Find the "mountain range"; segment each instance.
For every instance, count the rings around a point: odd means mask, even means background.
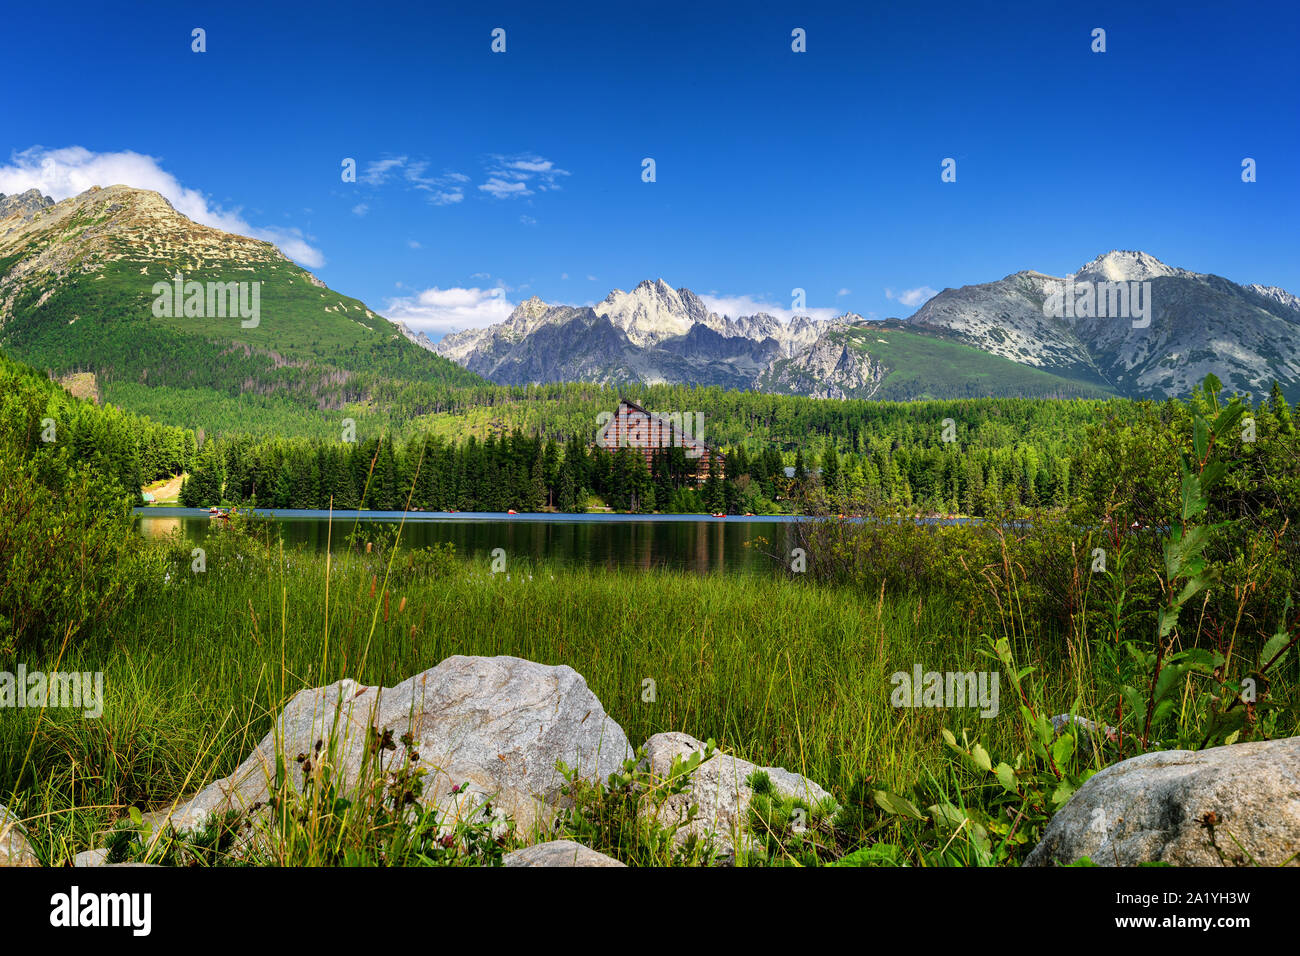
[[[1291,394],[1300,390],[1300,298],[1279,288],[1237,283],[1167,265],[1143,251],[1111,251],[1063,278],[1026,270],[989,283],[944,289],[906,319],[868,320],[851,312],[829,321],[797,316],[786,324],[765,313],[734,318],[711,312],[698,296],[660,280],[643,282],[630,292],[616,290],[594,307],[551,306],[534,297],[520,304],[503,324],[451,334],[428,348],[499,384],[522,384],[561,381],[672,383],[719,386],[828,398],[899,399],[985,395],[1120,395],[1140,398],[1182,395],[1212,371],[1230,388],[1259,396],[1276,380]],[[1053,308],[1052,296],[1070,297],[1070,307]],[[1095,304],[1074,309],[1076,294]]]
[[[123,403],[154,412],[165,389],[169,402],[278,400],[316,411],[358,406],[382,410],[386,401],[437,404],[430,387],[567,382],[688,384],[827,398],[906,399],[978,397],[1161,397],[1184,394],[1212,371],[1230,388],[1259,397],[1277,380],[1291,399],[1300,398],[1300,297],[1274,286],[1248,285],[1167,265],[1145,252],[1112,250],[1063,278],[1025,270],[992,282],[942,290],[907,318],[868,319],[851,312],[833,319],[718,314],[691,290],[648,279],[629,291],[615,290],[594,306],[551,305],[534,296],[520,303],[502,324],[447,335],[438,343],[324,284],[268,243],[193,223],[155,192],[109,185],[57,202],[35,190],[0,198],[0,348],[61,378],[86,373]],[[180,277],[185,282],[257,285],[262,317],[251,325],[230,314],[180,308],[157,309],[158,290]]]

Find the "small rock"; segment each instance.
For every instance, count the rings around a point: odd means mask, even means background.
[[[1300,740],[1299,736],[1279,740],[1243,743],[1197,751],[1152,752],[1122,761],[1091,776],[1051,820],[1040,842],[1025,861],[1027,866],[1065,865],[1086,856],[1097,865],[1132,866],[1153,860],[1181,866],[1259,865],[1300,865]]]
[[[108,865],[109,850],[106,848],[99,848],[80,852],[75,855],[73,867],[98,867]]]
[[[1050,717],[1054,733],[1058,736],[1069,727],[1074,726],[1078,753],[1085,762],[1090,762],[1100,747],[1107,743],[1119,744],[1118,730],[1108,725],[1104,726],[1078,715],[1066,714],[1058,714]]]
[[[754,845],[748,831],[749,806],[755,791],[747,781],[754,772],[762,770],[770,777],[773,791],[783,798],[799,798],[813,807],[830,798],[830,794],[817,784],[800,775],[778,767],[762,767],[734,757],[718,753],[698,766],[692,773],[688,790],[670,797],[657,807],[649,800],[642,802],[643,812],[660,825],[672,825],[684,821],[692,804],[698,807],[696,818],[676,832],[675,841],[680,844],[693,835],[703,839],[712,838],[716,849],[724,856],[732,856],[738,843],[748,848]],[[667,776],[675,757],[688,758],[692,753],[706,749],[704,743],[684,733],[672,732],[654,735],[645,744],[647,762],[652,773],[660,777]]]
[[[17,817],[0,803],[0,867],[34,867],[41,865]]]
[[[557,840],[537,844],[509,853],[503,859],[503,865],[507,867],[626,867],[623,863],[611,857],[571,840]]]

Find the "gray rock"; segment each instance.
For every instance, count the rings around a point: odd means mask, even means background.
[[[1051,820],[1040,842],[1025,862],[1032,866],[1068,864],[1086,856],[1098,865],[1132,866],[1149,860],[1189,866],[1300,864],[1300,736],[1280,740],[1244,743],[1198,751],[1173,751],[1146,753],[1106,768],[1089,779]]]
[[[41,865],[17,817],[0,803],[0,867],[32,867]]]
[[[52,197],[42,195],[37,189],[31,188],[21,193],[8,196],[0,193],[0,221],[10,216],[21,216],[29,222],[35,213],[54,204]]]
[[[622,862],[571,840],[558,840],[533,845],[507,854],[503,859],[503,865],[507,867],[626,867]]]
[[[1118,745],[1119,741],[1117,729],[1108,725],[1103,726],[1093,721],[1078,715],[1060,714],[1049,717],[1054,731],[1057,736],[1073,725],[1075,732],[1077,751],[1085,762],[1091,761],[1096,752],[1109,742]]]
[[[581,676],[568,666],[549,666],[508,656],[493,658],[454,656],[392,688],[361,686],[349,678],[323,688],[300,691],[289,701],[272,731],[231,776],[213,783],[174,810],[149,815],[150,824],[161,827],[168,819],[180,832],[200,827],[210,814],[245,809],[268,798],[278,748],[297,787],[303,779],[295,755],[309,754],[316,774],[327,761],[340,776],[345,791],[355,786],[368,746],[370,727],[391,731],[394,742],[410,731],[419,757],[415,765],[426,770],[423,801],[461,819],[491,801],[497,822],[508,815],[523,833],[548,820],[560,803],[563,778],[555,766],[560,759],[586,779],[606,779],[632,754],[625,733],[606,713]],[[315,743],[330,739],[334,727],[335,753],[315,756]],[[384,757],[385,771],[407,755],[400,745]]]
[[[75,855],[73,865],[75,867],[98,867],[108,865],[109,850],[105,848],[99,848],[80,852]]]
[[[692,771],[689,786],[685,792],[670,796],[659,805],[644,798],[641,807],[646,819],[664,826],[679,824],[685,820],[692,804],[698,808],[696,818],[676,832],[675,839],[680,845],[693,835],[702,839],[712,839],[718,852],[725,856],[733,855],[738,845],[749,849],[753,844],[748,831],[749,807],[755,792],[747,781],[755,771],[762,770],[768,774],[774,792],[785,798],[799,798],[813,806],[830,798],[830,794],[817,784],[800,775],[778,767],[763,767],[725,754],[717,753]],[[645,744],[647,768],[656,776],[663,777],[669,773],[674,757],[688,758],[692,753],[706,749],[704,743],[684,733],[672,732],[654,735]]]

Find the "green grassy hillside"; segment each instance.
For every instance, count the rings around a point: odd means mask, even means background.
[[[898,322],[865,323],[827,334],[827,339],[836,346],[843,344],[884,366],[886,376],[871,388],[849,393],[849,397],[891,401],[926,399],[940,400],[985,397],[1084,398],[1113,398],[1114,391],[1092,382],[1078,381],[1026,366],[966,345],[906,329]],[[774,371],[761,382],[764,388],[783,392],[776,378],[795,361],[788,359],[777,362]]]
[[[280,418],[278,411],[335,421],[346,407],[362,412],[401,391],[411,408],[437,403],[449,388],[483,383],[478,376],[409,342],[396,327],[355,299],[334,292],[269,244],[193,224],[152,193],[119,186],[82,194],[39,212],[31,221],[7,220],[14,228],[0,240],[0,347],[15,358],[55,373],[92,372],[109,398],[176,424],[200,426],[213,418],[157,414],[165,409],[209,407],[247,430]],[[179,272],[187,283],[244,283],[245,303],[252,305],[252,289],[257,288],[257,323],[247,328],[233,309],[224,316],[206,302],[201,315],[157,314],[155,283],[169,282]],[[166,396],[150,401],[141,389],[166,389]]]

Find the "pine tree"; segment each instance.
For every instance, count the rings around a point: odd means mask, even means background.
[[[1295,429],[1290,408],[1278,382],[1274,380],[1270,394],[1270,409],[1278,424],[1279,433],[1289,435],[1293,434]]]
[[[830,495],[838,495],[840,491],[840,463],[837,451],[833,442],[828,447],[823,457],[822,470],[822,478],[825,489]]]
[[[578,492],[574,478],[574,470],[567,458],[560,466],[559,473],[557,499],[557,505],[560,511],[571,513],[579,511],[578,504]]]

